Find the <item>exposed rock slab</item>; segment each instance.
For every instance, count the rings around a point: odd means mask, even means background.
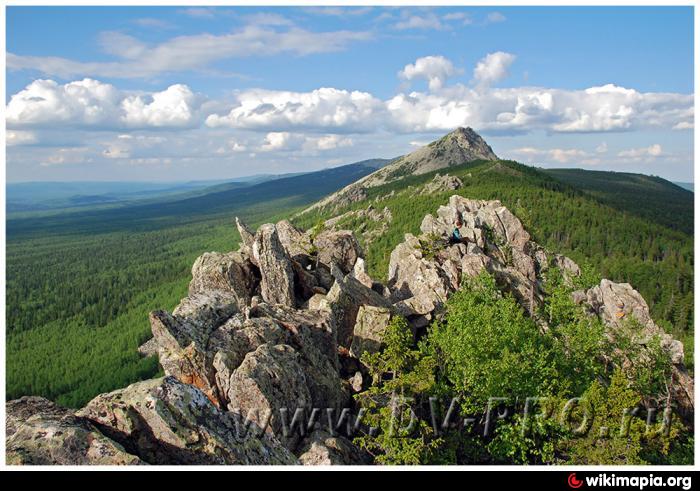
[[[242,415],[255,423],[271,435],[276,435],[289,448],[294,448],[300,439],[300,433],[292,430],[291,423],[297,411],[309,411],[312,406],[312,398],[306,377],[300,367],[299,355],[292,347],[282,344],[263,344],[254,351],[248,354],[239,368],[234,371],[229,382],[229,410]]]
[[[140,458],[127,452],[123,446],[104,435],[87,419],[77,416],[70,411],[40,397],[23,397],[6,403],[6,462],[10,465],[135,465],[144,463]]]
[[[235,296],[240,306],[248,305],[252,296],[256,294],[259,282],[258,275],[253,264],[249,261],[249,256],[236,252],[231,252],[226,254],[210,252],[202,255],[196,260],[192,268],[192,279],[189,285],[189,291],[190,295],[215,291],[229,292]]]
[[[351,272],[358,258],[362,257],[362,251],[358,242],[353,233],[347,230],[341,230],[339,231],[324,231],[314,238],[313,243],[317,250],[318,258],[319,262],[329,266],[335,264],[346,274]]]
[[[243,430],[233,414],[219,411],[202,392],[171,377],[166,377],[133,384],[126,388],[96,397],[86,407],[79,411],[79,415],[90,420],[113,438],[151,464],[234,464],[239,465],[294,464],[297,460],[277,440],[261,431]]]
[[[381,349],[385,332],[391,318],[391,311],[389,308],[368,306],[363,305],[359,309],[356,322],[353,333],[353,337],[350,352],[353,356],[359,359],[364,352],[375,353]]]
[[[332,435],[326,431],[322,430],[316,430],[304,441],[299,459],[301,465],[361,465],[370,463],[370,458],[347,439],[338,435]]]

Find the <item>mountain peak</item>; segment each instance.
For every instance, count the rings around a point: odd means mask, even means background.
[[[443,143],[449,145],[453,145],[465,151],[453,157],[464,159],[460,164],[470,160],[484,159],[485,160],[497,160],[497,157],[491,148],[481,136],[470,127],[459,127],[440,139],[427,146],[437,146]],[[453,162],[448,165],[455,165]]]
[[[342,204],[357,201],[366,197],[367,189],[388,183],[410,175],[420,175],[479,160],[495,161],[499,159],[483,138],[470,127],[459,127],[441,138],[408,154],[398,158],[390,164],[382,168],[318,202],[305,211],[330,205],[338,207]]]

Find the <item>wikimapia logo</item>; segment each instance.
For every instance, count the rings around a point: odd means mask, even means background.
[[[660,476],[652,474],[638,475],[621,475],[602,473],[590,476],[587,476],[583,479],[577,478],[576,473],[570,473],[567,479],[568,486],[573,489],[578,489],[584,486],[593,488],[598,487],[613,487],[634,488],[642,490],[648,487],[679,487],[684,490],[688,490],[692,488],[692,476]]]

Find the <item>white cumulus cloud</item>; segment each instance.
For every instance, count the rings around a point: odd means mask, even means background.
[[[428,81],[430,90],[438,90],[442,87],[446,79],[459,73],[450,60],[442,56],[428,56],[417,59],[414,64],[408,64],[398,74],[400,78],[409,81],[416,79],[424,79]]]
[[[305,129],[314,131],[335,129],[340,132],[352,131],[359,132],[371,131],[376,125],[376,115],[382,111],[382,102],[367,92],[341,90],[333,88],[321,88],[308,92],[299,92],[260,90],[242,91],[237,94],[237,104],[228,114],[222,115],[213,114],[207,117],[206,124],[211,127],[225,126],[244,129]]]
[[[62,85],[52,80],[38,80],[34,81],[21,91],[12,96],[6,107],[6,120],[9,127],[45,126],[60,124],[103,128],[168,127],[182,127],[198,123],[198,111],[203,99],[197,96],[185,85],[173,85],[162,91],[143,94],[130,94],[122,92],[111,85],[92,79],[70,82]]]
[[[529,162],[533,162],[539,160],[544,160],[553,161],[559,163],[568,163],[572,161],[580,161],[590,155],[585,151],[580,149],[572,148],[564,149],[560,148],[546,149],[540,149],[532,147],[522,147],[509,151],[513,154],[522,158],[523,157]]]
[[[487,87],[499,81],[508,76],[508,70],[510,66],[516,59],[514,54],[499,51],[487,55],[478,62],[475,68],[473,77],[475,82],[478,86]]]
[[[186,85],[178,84],[169,87],[161,92],[157,92],[145,97],[140,95],[126,97],[121,103],[123,114],[122,118],[126,125],[139,127],[150,126],[154,127],[185,126],[198,122],[194,114],[200,104],[195,94]]]

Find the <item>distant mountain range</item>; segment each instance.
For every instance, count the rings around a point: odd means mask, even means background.
[[[131,205],[162,200],[185,199],[204,194],[236,189],[275,180],[307,174],[306,172],[279,174],[260,174],[230,179],[177,182],[102,181],[48,182],[32,182],[8,183],[6,187],[6,208],[8,213],[56,210],[101,206],[108,207]],[[391,159],[370,159],[348,165],[359,165],[371,169],[377,169],[391,161]]]

